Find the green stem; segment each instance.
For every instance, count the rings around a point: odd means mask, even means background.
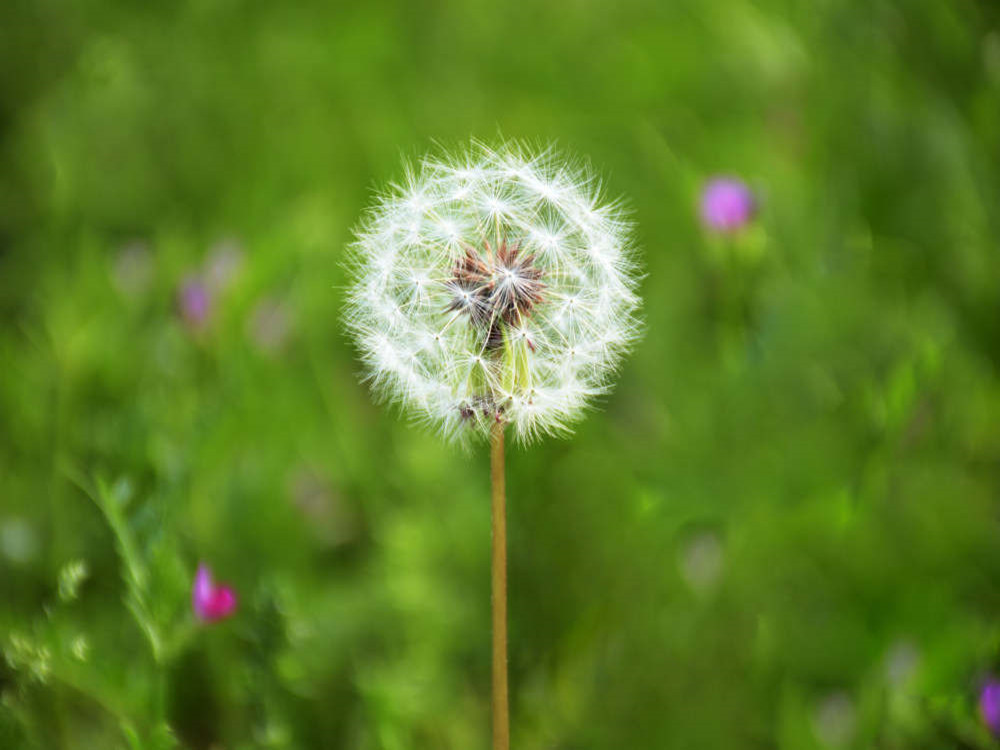
[[[493,430],[491,439],[492,533],[492,695],[493,733],[493,750],[509,750],[508,662],[507,647],[507,576],[504,424],[498,420]]]

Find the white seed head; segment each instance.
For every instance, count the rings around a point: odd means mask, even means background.
[[[494,148],[475,142],[460,154],[424,158],[381,196],[356,227],[350,263],[353,282],[348,295],[346,322],[356,339],[374,392],[458,441],[487,436],[498,421],[510,425],[519,441],[566,432],[594,396],[608,391],[612,374],[638,334],[636,277],[629,225],[617,204],[602,203],[600,184],[586,167],[568,162],[551,148],[535,154],[513,143]]]

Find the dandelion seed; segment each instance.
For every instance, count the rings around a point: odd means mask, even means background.
[[[371,384],[378,395],[457,440],[485,439],[499,420],[510,425],[521,442],[567,431],[593,396],[608,391],[612,375],[638,334],[636,279],[629,225],[617,204],[602,204],[598,182],[588,170],[570,165],[551,149],[534,155],[513,144],[494,149],[477,143],[455,156],[426,157],[368,211],[357,228],[351,263],[354,280],[347,303],[346,322],[358,341]]]

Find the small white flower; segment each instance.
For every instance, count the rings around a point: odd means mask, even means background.
[[[638,334],[636,282],[629,225],[617,204],[601,203],[599,181],[584,167],[571,165],[550,148],[536,155],[509,143],[495,149],[476,142],[456,156],[425,157],[369,209],[357,227],[351,262],[352,281],[345,320],[356,338],[375,393],[459,440],[488,436],[495,422],[509,423],[522,443],[545,434],[565,433],[593,396],[607,391],[611,376]]]

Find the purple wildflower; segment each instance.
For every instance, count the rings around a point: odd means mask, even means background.
[[[208,288],[200,278],[190,277],[183,282],[178,291],[177,301],[180,314],[185,323],[193,328],[201,328],[206,324],[212,309],[212,296]]]
[[[702,190],[700,209],[703,222],[710,229],[722,232],[734,232],[745,226],[753,217],[756,211],[756,203],[753,193],[743,181],[732,177],[719,177],[709,181]]]
[[[224,619],[235,612],[237,604],[237,597],[235,591],[228,585],[215,583],[210,568],[204,563],[200,563],[194,579],[192,591],[192,605],[195,615],[200,621],[209,623]]]
[[[1000,681],[995,678],[990,678],[984,684],[979,695],[979,712],[984,723],[995,736],[1000,736]]]

